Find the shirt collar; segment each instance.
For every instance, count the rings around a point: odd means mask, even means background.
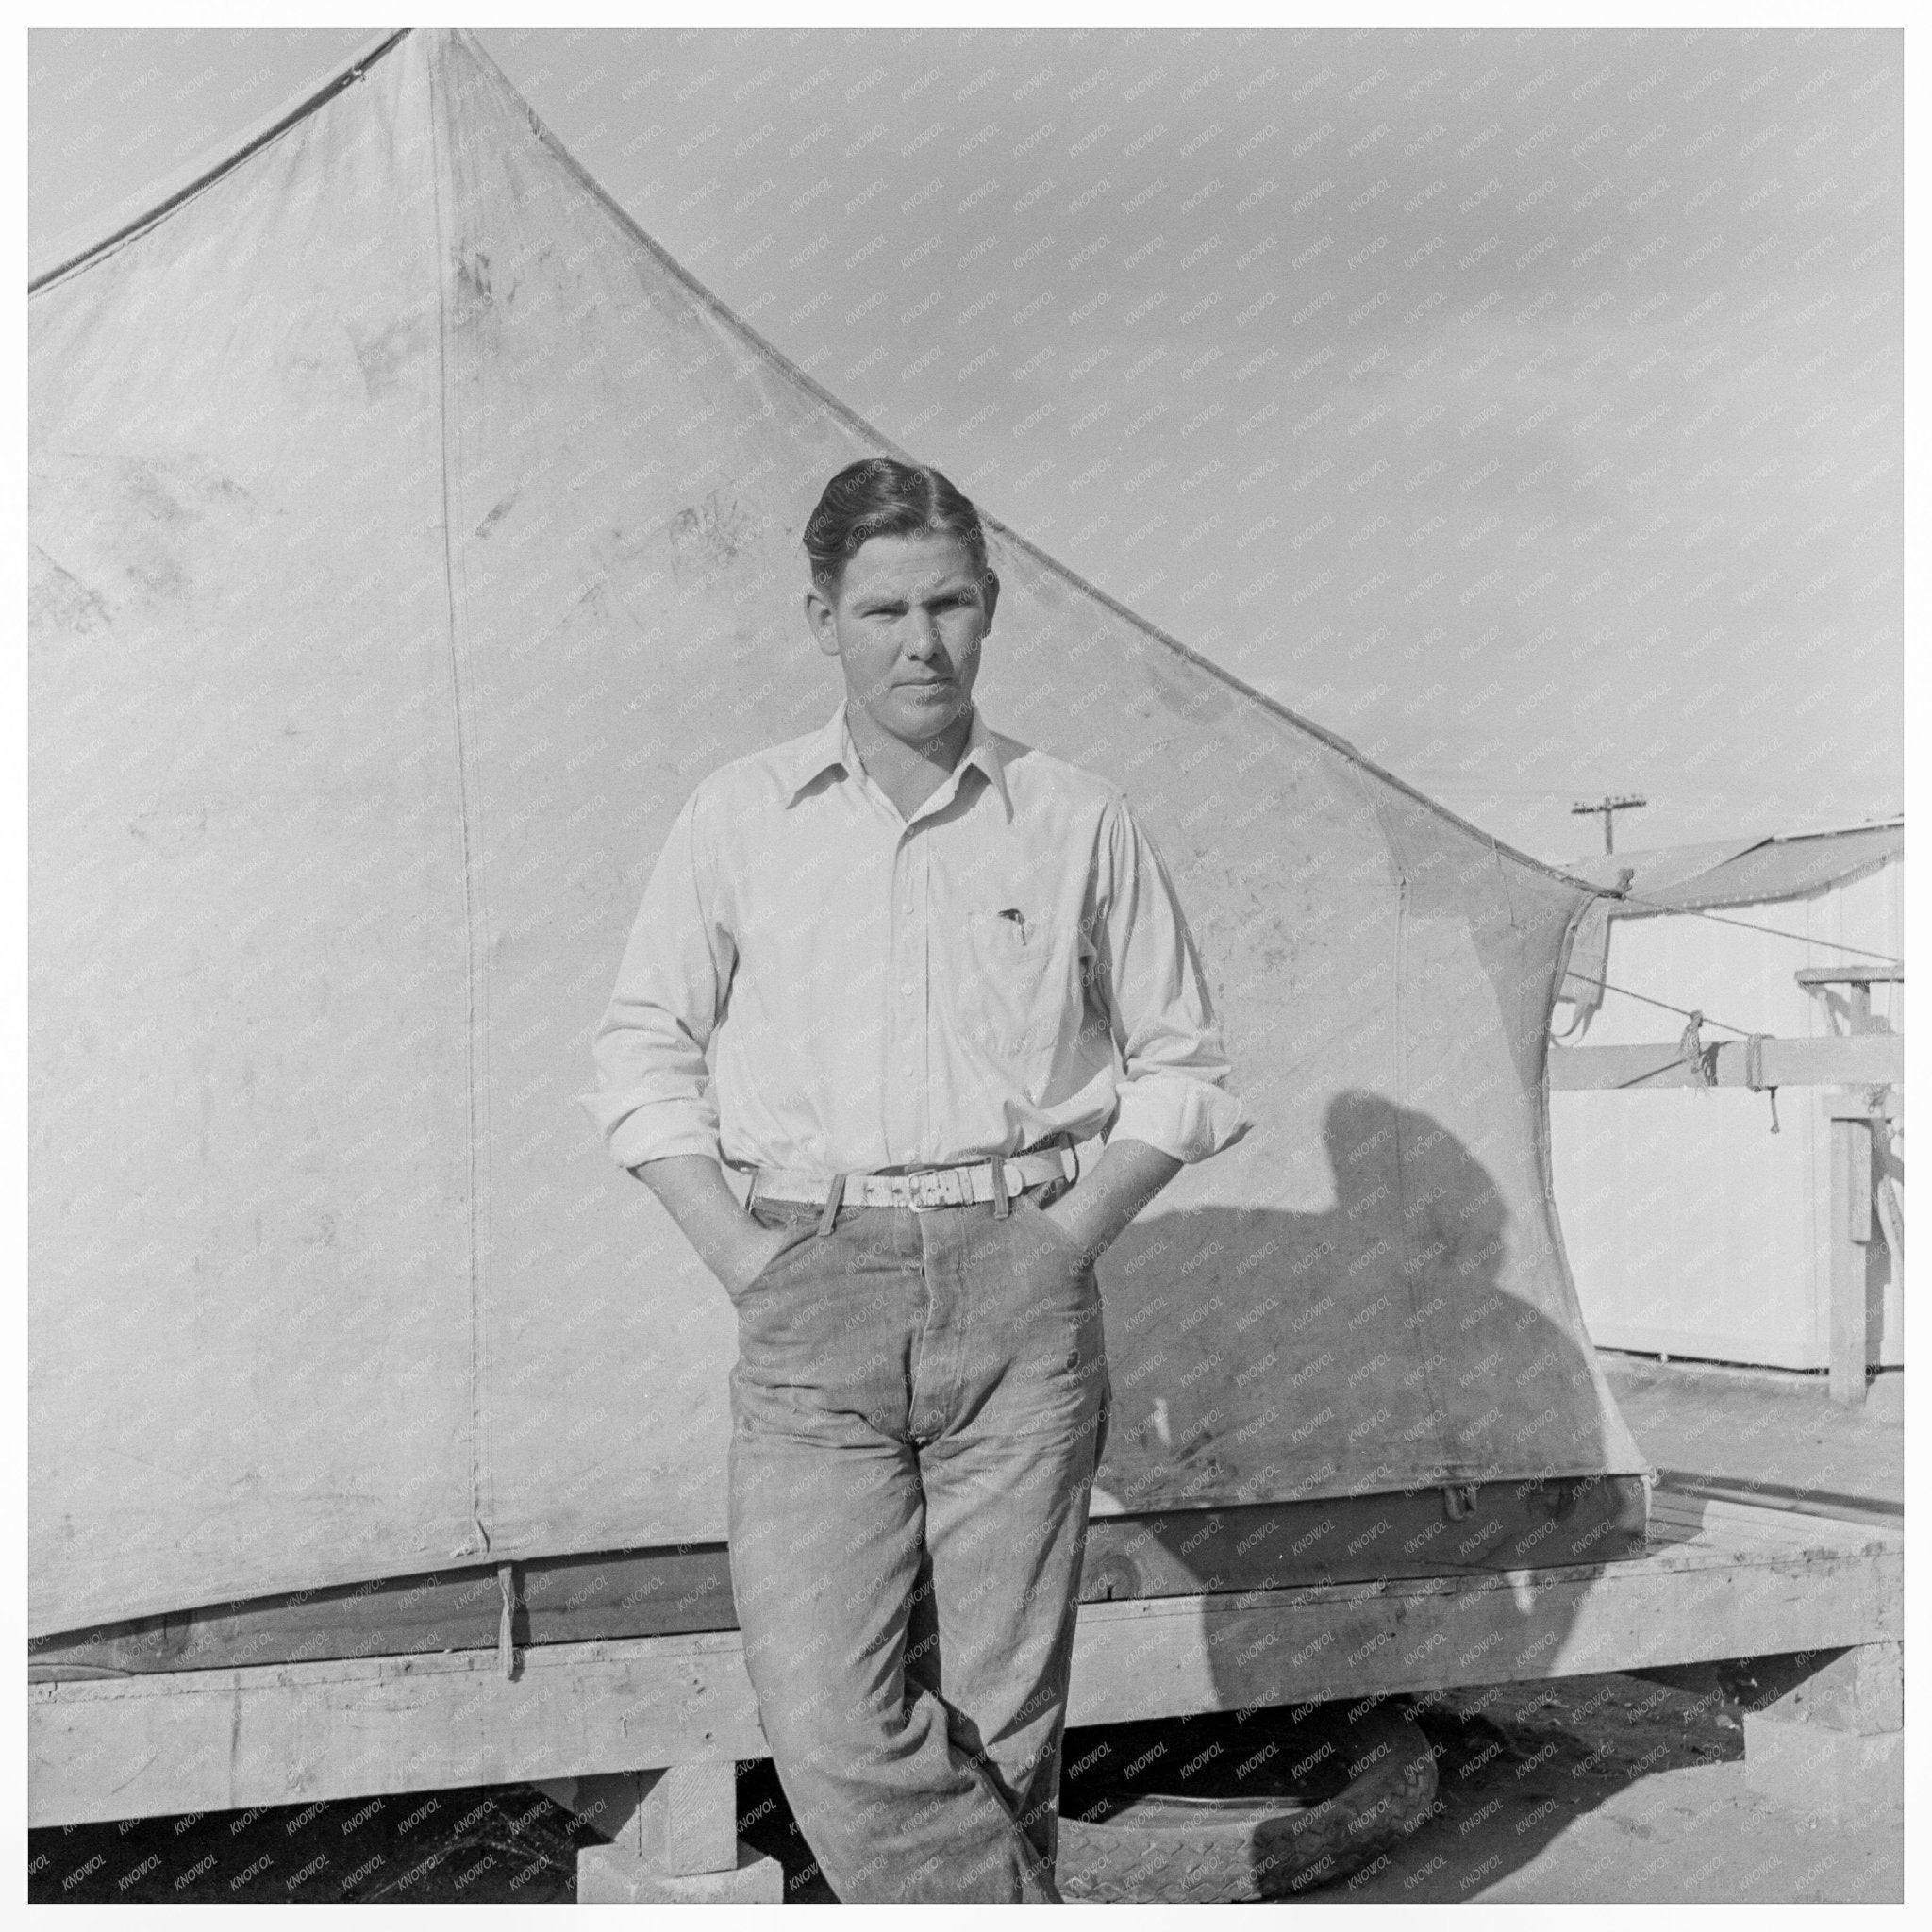
[[[845,704],[841,703],[825,724],[800,747],[787,774],[789,807],[811,782],[828,769],[840,767],[849,775],[857,775],[864,769],[851,740]],[[999,796],[1006,816],[1010,823],[1012,808],[996,735],[987,726],[978,706],[974,706],[967,742],[955,768],[956,776],[970,767],[977,767]]]

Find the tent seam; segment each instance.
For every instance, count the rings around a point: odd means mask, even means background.
[[[444,201],[446,173],[453,187],[454,172],[440,108],[434,43],[429,42],[425,70],[435,163],[432,172],[438,249],[440,452],[448,651],[458,801],[466,953],[467,1207],[471,1315],[471,1447],[470,1499],[472,1527],[485,1553],[492,1546],[484,1515],[489,1459],[484,1449],[489,1407],[483,1399],[485,1323],[479,1213],[478,1147],[480,1135],[478,1065],[479,1015],[475,859],[471,832],[470,739],[465,729],[451,481],[451,306],[452,242]]]

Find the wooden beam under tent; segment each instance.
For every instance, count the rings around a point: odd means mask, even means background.
[[[1647,1553],[1635,1560],[1089,1604],[1079,1612],[1069,1720],[1077,1724],[1640,1669],[1701,1660],[1862,1646],[1886,1660],[1902,1639],[1903,1535],[1897,1525],[1852,1523],[1658,1491],[1652,1500]],[[767,1755],[736,1631],[531,1646],[506,1678],[490,1650],[138,1674],[29,1685],[30,1826],[56,1824],[723,1762]]]

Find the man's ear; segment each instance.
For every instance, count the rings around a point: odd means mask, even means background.
[[[985,614],[986,629],[991,629],[1000,592],[1000,582],[995,573],[989,566],[982,579],[982,595]]]
[[[817,585],[813,583],[804,593],[804,607],[808,626],[823,654],[835,657],[839,655],[836,611]]]

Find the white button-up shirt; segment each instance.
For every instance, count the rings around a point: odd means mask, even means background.
[[[680,810],[649,880],[593,1049],[598,1089],[582,1100],[622,1166],[689,1153],[824,1174],[958,1162],[1017,1153],[1056,1133],[1127,1135],[1191,1163],[1227,1146],[1241,1131],[1241,1113],[1184,918],[1160,858],[1118,790],[1101,778],[988,728],[976,710],[958,765],[908,820],[867,775],[853,747],[843,704],[821,730],[735,761],[702,780]]]

